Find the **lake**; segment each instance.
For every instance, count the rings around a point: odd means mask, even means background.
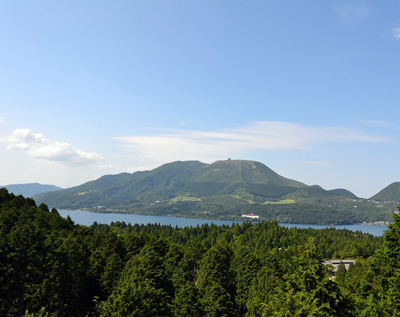
[[[138,215],[126,214],[104,213],[96,213],[84,211],[64,210],[58,210],[61,216],[65,218],[69,215],[72,220],[76,223],[82,225],[91,226],[95,221],[98,223],[107,224],[118,221],[134,224],[136,223],[141,224],[156,223],[162,225],[168,225],[182,227],[193,227],[204,224],[227,225],[231,225],[233,221],[214,220],[204,219],[196,219],[175,217],[157,216]],[[382,236],[384,231],[387,230],[387,226],[373,225],[335,225],[335,229],[346,229],[354,231],[360,231],[378,236]],[[332,226],[323,225],[301,224],[295,224],[279,223],[279,225],[287,227],[310,228],[322,229]],[[242,223],[242,220],[237,222]]]
[[[369,233],[376,236],[382,236],[385,230],[389,229],[388,228],[387,226],[379,225],[334,225],[333,227],[337,229],[347,229],[353,231],[360,231],[364,233]],[[284,226],[290,228],[294,227],[301,228],[309,228],[322,229],[330,227],[332,226],[327,225],[319,225],[299,224],[295,224],[279,223],[279,225]]]

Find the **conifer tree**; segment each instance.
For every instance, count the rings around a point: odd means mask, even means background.
[[[279,286],[269,302],[264,304],[264,316],[353,316],[351,301],[344,297],[340,289],[336,283],[330,279],[330,273],[328,268],[320,263],[321,262],[315,257],[314,248],[312,241],[306,248],[304,254],[294,260],[296,269],[292,272],[285,274],[284,278],[285,284]]]
[[[340,284],[343,284],[345,281],[347,271],[346,270],[344,263],[343,264],[342,260],[338,266],[335,277],[335,281]]]
[[[226,241],[222,240],[206,252],[201,262],[197,283],[201,296],[201,302],[206,313],[205,316],[213,317],[222,316],[226,317],[230,316],[234,316],[233,293],[232,273],[230,267],[230,263],[232,255],[232,251]]]
[[[366,316],[396,316],[400,315],[400,214],[393,214],[394,223],[388,225],[389,229],[384,234],[384,246],[376,254],[371,263],[367,277],[362,290],[368,299],[367,304],[362,313]]]

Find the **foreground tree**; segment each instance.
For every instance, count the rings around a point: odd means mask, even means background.
[[[234,316],[234,307],[232,299],[233,298],[234,288],[232,278],[232,273],[230,263],[232,256],[232,252],[225,240],[222,240],[206,252],[200,264],[200,270],[198,276],[197,285],[201,295],[201,304],[203,305],[205,312],[205,316],[214,317],[223,317]]]
[[[340,284],[343,284],[345,282],[346,276],[347,271],[346,270],[344,263],[341,261],[336,272],[335,279],[336,282]]]
[[[240,247],[236,249],[231,265],[235,280],[236,284],[235,301],[235,306],[236,316],[245,316],[247,309],[246,304],[248,300],[249,296],[249,291],[252,285],[253,281],[256,277],[261,268],[261,262],[248,247]]]
[[[388,225],[389,229],[384,234],[384,246],[376,254],[370,265],[370,269],[362,288],[364,295],[367,299],[363,312],[364,316],[400,316],[400,214],[392,214],[395,222]]]
[[[163,259],[166,253],[165,242],[161,240],[155,240],[147,243],[138,256],[135,256],[128,261],[122,273],[118,283],[104,305],[100,316],[137,317],[162,317],[171,315],[170,309],[171,305],[171,293],[172,285],[167,276]]]
[[[287,274],[283,277],[285,284],[278,284],[278,288],[269,301],[264,306],[263,316],[336,316],[353,316],[352,303],[344,296],[339,287],[331,278],[330,272],[328,267],[321,264],[314,254],[314,248],[312,243],[307,246],[303,255],[296,259],[293,258],[295,270]]]
[[[31,315],[42,312],[60,316],[82,316],[89,313],[93,294],[90,290],[90,283],[87,278],[88,264],[87,258],[88,254],[85,241],[87,230],[83,227],[75,226],[71,220],[62,218],[55,209],[50,211],[46,205],[42,204],[37,208],[33,200],[10,194],[4,189],[0,189],[0,316],[23,316],[27,310]]]

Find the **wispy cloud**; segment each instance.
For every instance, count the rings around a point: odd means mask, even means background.
[[[392,124],[386,121],[380,120],[361,120],[361,122],[367,125],[373,126],[386,127],[390,126]]]
[[[138,135],[122,136],[116,138],[132,157],[136,161],[144,158],[155,163],[179,160],[200,160],[208,162],[245,153],[252,150],[291,150],[308,149],[318,144],[337,142],[389,142],[387,138],[383,136],[367,134],[353,128],[339,127],[310,127],[294,123],[286,122],[258,121],[245,126],[231,129],[207,132],[203,131],[173,130],[163,130],[150,135]]]
[[[5,123],[5,119],[4,118],[0,116],[0,124]]]
[[[189,120],[185,120],[187,121],[181,121],[179,124],[182,126],[187,124],[191,121]]]
[[[380,120],[363,120],[359,121],[367,125],[375,127],[387,128],[394,129],[400,129],[400,126],[391,122]]]
[[[348,3],[337,8],[336,10],[340,17],[341,18],[347,21],[352,22],[365,19],[369,17],[374,11],[371,6],[366,3],[361,2],[357,1],[357,2]]]
[[[393,29],[392,30],[392,34],[394,38],[399,39],[400,39],[400,27],[397,28]]]
[[[4,137],[0,138],[0,142],[6,144],[9,150],[21,150],[26,152],[31,157],[41,160],[60,162],[61,163],[68,166],[82,166],[95,164],[96,165],[105,165],[104,159],[100,154],[85,152],[66,143],[48,141],[41,133],[35,133],[28,129],[16,129],[14,132]]]

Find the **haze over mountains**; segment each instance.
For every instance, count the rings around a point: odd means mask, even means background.
[[[12,184],[4,186],[9,192],[14,194],[17,195],[22,195],[26,197],[31,197],[38,194],[46,192],[61,190],[63,188],[52,185],[45,185],[37,183],[29,183],[25,184]]]
[[[396,204],[381,204],[357,197],[346,189],[325,190],[317,185],[311,186],[281,176],[263,164],[255,161],[227,160],[207,164],[196,161],[175,162],[163,165],[153,170],[104,176],[96,180],[74,187],[54,192],[38,194],[33,198],[39,203],[43,202],[50,206],[60,209],[77,209],[101,212],[119,212],[141,214],[210,218],[217,219],[237,219],[244,213],[254,213],[265,219],[272,219],[284,222],[317,223],[351,223],[367,221],[390,221]],[[385,197],[384,192],[378,197]]]

